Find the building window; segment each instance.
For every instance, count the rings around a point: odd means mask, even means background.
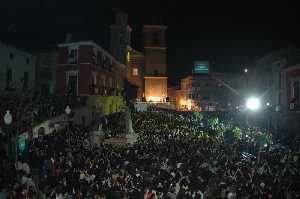
[[[93,48],[92,56],[92,60],[93,64],[97,65],[96,64],[98,63],[97,56],[97,49],[95,48]]]
[[[131,62],[130,61],[130,51],[128,51],[127,54],[127,63]]]
[[[157,33],[153,33],[152,36],[152,43],[155,45],[159,44],[159,34]]]
[[[40,74],[40,78],[45,81],[51,81],[52,79],[52,72],[50,68],[45,68],[47,67],[43,68],[42,67]]]
[[[26,64],[29,64],[30,63],[30,59],[28,58],[26,58]]]
[[[133,76],[138,76],[138,68],[133,68],[132,73]]]
[[[96,72],[92,72],[92,83],[93,85],[97,85],[97,73]]]
[[[108,68],[108,61],[106,60],[108,60],[106,56],[104,56],[103,59],[103,66],[104,68]]]
[[[103,87],[107,86],[106,85],[106,83],[105,76],[101,76],[101,82]]]
[[[113,65],[113,61],[110,57],[109,62],[109,68],[111,69]]]
[[[202,99],[207,101],[210,100],[210,96],[208,95],[205,96],[204,95]]]
[[[67,95],[70,96],[77,96],[78,94],[78,86],[79,72],[77,71],[67,71],[66,74],[66,79],[67,91]]]
[[[124,39],[123,35],[120,35],[119,42],[120,45],[123,45],[125,42],[124,43]]]
[[[68,64],[77,64],[78,54],[78,49],[76,48],[70,48],[68,51]]]
[[[14,57],[13,53],[9,53],[9,57],[11,61],[12,59],[13,61]]]
[[[97,54],[97,65],[102,65],[102,59],[103,59],[101,51],[98,51]]]
[[[296,99],[298,102],[299,98],[300,94],[299,96],[300,92],[299,81],[294,81],[293,84],[293,96],[292,97]]]
[[[23,83],[23,91],[29,90],[28,89],[28,82],[29,76],[28,72],[24,72]]]
[[[109,80],[108,85],[109,83],[109,88],[112,88],[113,87],[112,78],[110,76]]]
[[[6,90],[10,89],[10,88],[12,81],[12,69],[11,68],[7,68],[6,73]]]

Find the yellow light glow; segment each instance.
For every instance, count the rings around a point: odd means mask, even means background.
[[[187,101],[187,109],[190,110],[192,109],[192,101],[193,100],[189,99]]]
[[[158,96],[148,96],[147,99],[147,101],[158,102],[164,102],[165,98],[166,97]]]
[[[180,105],[183,106],[185,106],[186,105],[186,101],[183,99],[180,100]]]
[[[130,51],[127,51],[127,61],[129,64],[130,60]]]

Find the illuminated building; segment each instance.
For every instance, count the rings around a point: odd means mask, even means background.
[[[198,61],[194,63],[193,74],[181,79],[180,86],[180,91],[177,91],[176,96],[177,94],[176,100],[177,108],[185,110],[199,110],[210,111],[223,110],[227,106],[228,96],[228,90],[224,89],[223,85],[219,83],[216,79],[224,79],[225,75],[221,73],[215,73],[210,71],[209,61]]]
[[[137,87],[137,98],[142,99],[144,92],[144,70],[143,72],[144,66],[144,54],[136,50],[131,47],[131,36],[132,28],[128,24],[128,14],[120,12],[122,13],[117,13],[116,18],[115,24],[111,26],[111,36],[110,49],[113,56],[120,62],[126,65],[126,78],[129,83]]]
[[[256,60],[249,66],[248,77],[248,90],[252,93],[257,93],[260,97],[263,104],[267,102],[270,104],[269,107],[270,112],[268,116],[265,114],[260,114],[261,118],[269,117],[271,124],[270,123],[271,128],[275,129],[279,132],[282,129],[286,129],[287,132],[298,131],[300,130],[300,124],[299,122],[300,118],[299,107],[300,99],[299,95],[300,91],[300,65],[299,67],[300,59],[300,50],[290,45],[289,47],[276,50],[271,52]]]
[[[144,77],[145,81],[145,96],[147,101],[152,102],[166,102],[167,92],[167,77],[150,76],[146,76]]]
[[[144,54],[140,52],[133,49],[129,49],[127,53],[127,72],[126,76],[128,81],[132,84],[136,86],[138,88],[137,97],[138,99],[142,99],[144,92]]]
[[[125,13],[120,12],[116,14],[115,24],[111,25],[111,27],[110,50],[111,54],[120,62],[125,65],[127,62],[128,55],[127,54],[129,48],[130,50],[131,40],[131,34],[132,30],[130,26],[127,23],[128,19],[128,15]]]
[[[145,64],[145,70],[144,68],[145,73],[144,77],[145,91],[145,95],[146,101],[157,102],[166,102],[167,94],[167,85],[166,66],[167,68],[166,57],[165,32],[168,26],[158,25],[145,25],[143,30],[144,34],[144,42]]]

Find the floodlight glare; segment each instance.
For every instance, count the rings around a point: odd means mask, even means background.
[[[260,102],[258,98],[252,97],[253,98],[249,98],[246,103],[246,107],[249,109],[254,111],[259,109],[260,105]]]

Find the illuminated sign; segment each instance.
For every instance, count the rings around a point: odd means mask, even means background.
[[[205,61],[196,61],[198,62],[194,62],[194,73],[199,74],[208,74],[209,72],[209,62]]]

